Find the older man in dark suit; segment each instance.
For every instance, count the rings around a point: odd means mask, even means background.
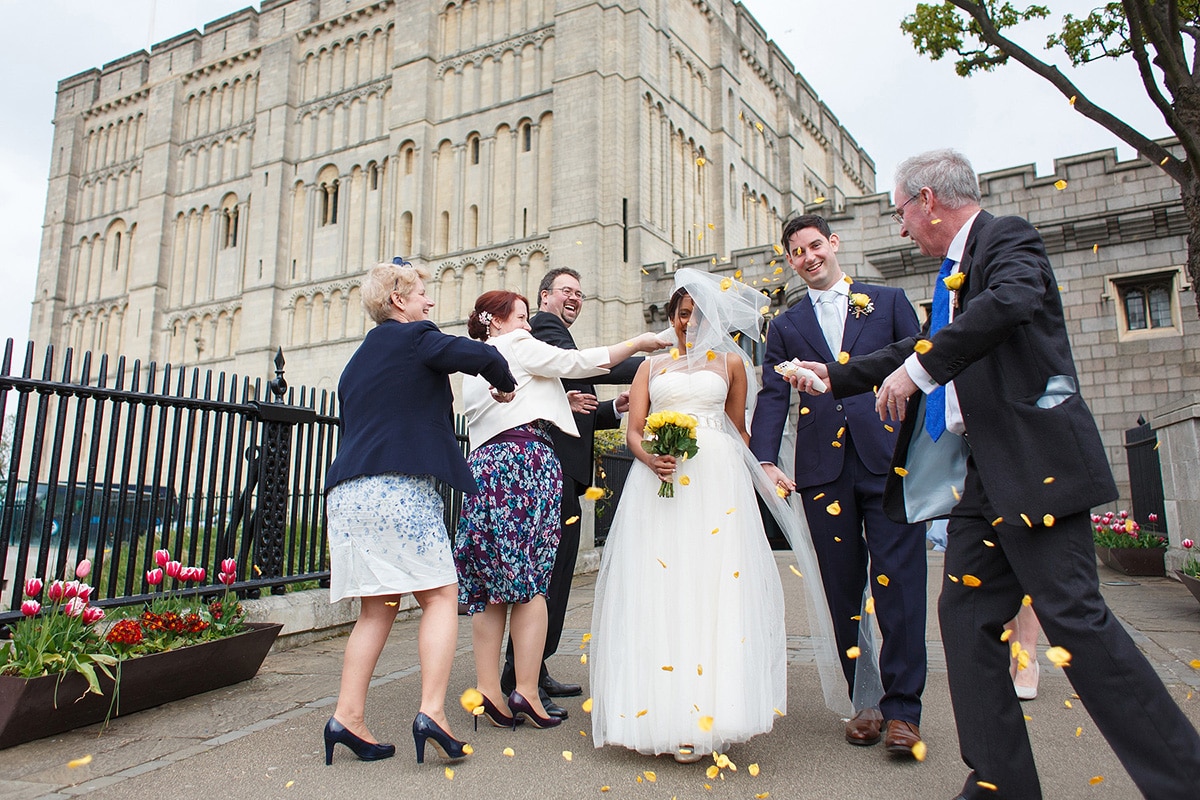
[[[1023,717],[1008,671],[1009,646],[1000,639],[1005,623],[1015,615],[1025,594],[1031,595],[1050,643],[1070,655],[1065,671],[1082,702],[1142,793],[1148,798],[1195,798],[1200,774],[1200,737],[1100,596],[1091,533],[1090,508],[1118,497],[1098,430],[1080,394],[1057,283],[1038,232],[1025,220],[982,212],[976,174],[961,153],[942,149],[907,159],[897,170],[895,200],[901,236],[911,237],[925,255],[945,258],[936,286],[931,318],[923,334],[844,364],[808,364],[838,397],[880,386],[875,404],[881,418],[904,420],[885,502],[896,519],[930,511],[940,497],[949,513],[948,543],[939,613],[962,757],[971,770],[960,798],[1039,798],[1042,794]],[[796,384],[811,391],[811,381],[800,378]]]
[[[921,696],[925,684],[926,560],[924,526],[892,522],[883,511],[883,492],[896,442],[895,429],[878,420],[870,391],[841,399],[802,396],[794,453],[779,454],[781,435],[792,398],[791,386],[772,369],[766,368],[754,416],[750,446],[774,482],[788,491],[799,489],[810,527],[846,680],[857,707],[845,730],[845,739],[853,745],[872,745],[884,738],[888,752],[906,757],[920,740]],[[864,354],[916,334],[920,327],[911,303],[899,288],[849,281],[838,263],[839,238],[820,215],[803,215],[790,219],[783,228],[782,241],[789,265],[808,286],[807,295],[772,322],[766,339],[765,364],[769,367],[792,359],[832,361],[841,353]],[[883,697],[854,698],[857,684],[878,686],[873,671],[857,678],[866,666],[846,654],[859,640],[859,624],[868,572],[883,640],[879,660]],[[777,456],[795,459],[794,482],[775,466]]]
[[[550,676],[544,662],[557,651],[563,627],[580,541],[581,496],[592,483],[594,463],[594,430],[618,428],[622,414],[628,409],[628,392],[623,392],[616,400],[597,402],[593,382],[563,380],[564,388],[586,407],[586,412],[573,414],[580,436],[568,436],[555,429],[551,432],[556,453],[561,463],[564,481],[561,509],[563,528],[547,596],[548,624],[540,686],[544,706],[551,715],[567,718],[567,711],[548,698],[576,696],[582,693],[581,685],[561,683]],[[538,294],[538,312],[529,319],[532,336],[562,349],[578,349],[568,329],[578,317],[586,297],[581,288],[579,272],[568,268],[556,268],[548,272],[541,281]],[[606,375],[588,380],[608,384],[623,385],[631,383],[643,358],[629,358],[615,366]],[[503,691],[510,692],[515,684],[510,643],[501,682]]]

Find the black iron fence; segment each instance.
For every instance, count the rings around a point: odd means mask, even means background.
[[[263,392],[262,380],[119,360],[113,369],[105,356],[94,366],[90,352],[76,366],[71,349],[57,365],[53,348],[46,349],[39,377],[34,377],[34,347],[29,343],[20,375],[13,374],[13,341],[8,340],[0,367],[0,419],[11,446],[0,492],[1,625],[18,617],[24,580],[29,577],[65,577],[85,558],[92,560],[95,604],[101,607],[140,603],[152,596],[144,574],[154,566],[154,550],[162,548],[187,565],[203,567],[214,577],[223,558],[236,558],[240,574],[233,588],[250,597],[265,588],[280,593],[287,583],[328,580],[327,545],[324,533],[324,478],[337,446],[339,429],[333,393],[303,388],[289,389],[283,377],[283,355],[276,355],[276,376]],[[458,511],[452,496],[447,503],[447,516]],[[193,591],[217,591],[210,576],[207,587]]]
[[[1136,427],[1124,431],[1133,516],[1144,527],[1148,526],[1163,534],[1167,532],[1164,495],[1157,435],[1149,422],[1139,415]],[[1155,515],[1155,521],[1151,522],[1151,514]]]

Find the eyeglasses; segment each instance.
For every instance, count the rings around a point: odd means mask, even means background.
[[[574,298],[582,301],[586,299],[586,295],[581,291],[569,288],[570,287],[557,287],[551,290],[553,291],[557,291],[562,293],[566,298]]]
[[[904,221],[903,215],[901,213],[906,206],[914,200],[920,197],[920,191],[912,196],[897,208],[897,211],[891,214],[891,218],[897,225],[903,225]]]

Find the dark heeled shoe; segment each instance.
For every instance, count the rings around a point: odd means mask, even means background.
[[[514,718],[522,714],[531,724],[540,729],[554,727],[562,723],[562,719],[550,716],[542,717],[535,712],[530,702],[518,692],[514,691],[508,699],[508,704],[513,713]]]
[[[395,753],[395,746],[391,744],[367,742],[348,730],[339,722],[331,717],[324,729],[326,765],[331,765],[334,745],[340,743],[349,748],[360,760],[369,761],[391,758]]]
[[[480,717],[486,715],[493,726],[505,728],[514,728],[518,725],[523,724],[524,718],[515,714],[510,717],[502,712],[484,695],[481,707],[483,712],[474,715],[475,730],[478,731],[478,721]]]
[[[420,711],[413,722],[413,734],[416,751],[416,759],[418,764],[423,764],[426,740],[431,740],[443,759],[451,761],[457,761],[466,757],[465,743],[455,739],[443,730],[434,720]]]

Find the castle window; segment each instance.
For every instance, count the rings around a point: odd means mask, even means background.
[[[531,127],[530,123],[524,123],[521,128],[522,142],[522,148],[523,152],[531,152]]]
[[[1115,298],[1119,339],[1134,336],[1161,334],[1172,335],[1181,333],[1181,316],[1178,304],[1180,269],[1110,276],[1109,281],[1112,291],[1110,296]]]
[[[472,165],[478,165],[480,161],[480,140],[478,136],[473,136],[470,141],[470,157]]]

